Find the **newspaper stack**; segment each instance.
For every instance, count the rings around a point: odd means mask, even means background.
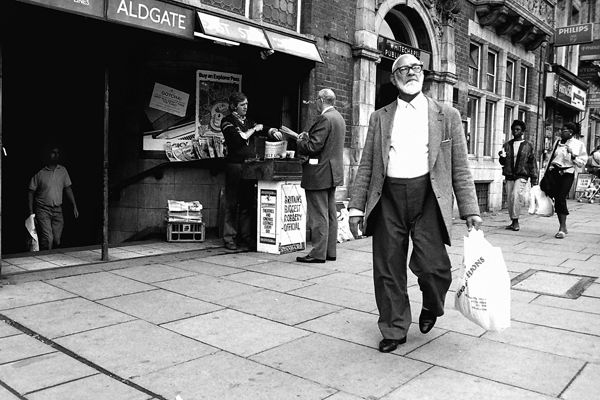
[[[202,222],[202,217],[201,213],[202,207],[201,203],[198,201],[191,201],[191,202],[172,200],[168,200],[168,214],[166,220],[171,223],[186,223],[195,222],[199,223]]]

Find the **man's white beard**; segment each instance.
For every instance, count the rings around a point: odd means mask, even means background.
[[[405,84],[401,85],[401,90],[408,95],[415,95],[422,91],[422,82],[412,80],[414,81],[410,81]]]

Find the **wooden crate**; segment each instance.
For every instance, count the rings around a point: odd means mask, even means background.
[[[201,242],[205,241],[205,224],[200,222],[193,222],[177,223],[169,222],[167,229],[167,242]]]

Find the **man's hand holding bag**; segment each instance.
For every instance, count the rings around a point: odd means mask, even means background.
[[[464,255],[463,259],[464,269],[463,275],[460,279],[455,298],[455,307],[467,318],[488,331],[500,331],[510,326],[510,280],[500,248],[493,246],[485,239],[482,230],[471,230],[468,237],[464,236]]]

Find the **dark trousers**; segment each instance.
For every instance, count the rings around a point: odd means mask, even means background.
[[[552,169],[546,172],[553,175],[552,176],[554,184],[553,190],[555,205],[555,213],[560,214],[569,215],[569,213],[566,200],[573,183],[574,179],[574,173],[567,173],[561,174],[557,168]]]
[[[311,232],[311,241],[313,248],[309,254],[313,258],[325,260],[327,256],[332,257],[336,257],[336,249],[338,225],[337,218],[337,213],[335,195],[336,187],[320,190],[306,190],[308,220],[310,224]]]
[[[434,194],[429,181],[429,174],[421,177],[407,179],[401,178],[386,178],[380,202],[380,210],[375,216],[373,235],[373,259],[375,294],[380,317],[378,324],[383,337],[389,339],[400,339],[406,336],[412,319],[407,289],[407,264],[417,277],[423,299],[423,306],[438,316],[443,315],[445,297],[452,281],[450,260],[445,247],[443,233],[446,229]],[[408,264],[409,237],[413,240],[413,249]]]
[[[38,236],[40,250],[49,250],[57,247],[60,243],[64,225],[62,206],[44,206],[37,204],[36,206],[35,215],[36,229]]]
[[[225,243],[237,241],[239,244],[256,245],[256,212],[257,196],[255,186],[257,181],[241,179],[242,164],[231,163],[226,165],[225,210],[223,236]]]

